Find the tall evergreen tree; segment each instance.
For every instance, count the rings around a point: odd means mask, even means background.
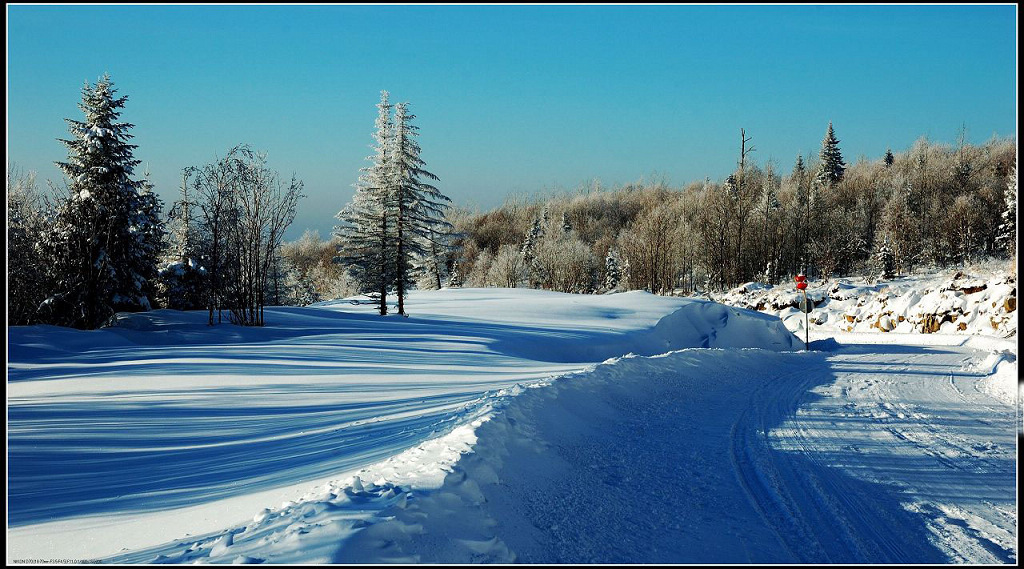
[[[394,184],[395,176],[392,154],[394,123],[391,117],[391,108],[388,91],[381,91],[373,148],[375,152],[373,156],[366,158],[372,162],[371,166],[361,169],[362,173],[356,185],[356,193],[352,202],[335,216],[345,224],[336,228],[335,234],[342,239],[339,260],[348,267],[350,274],[362,293],[368,294],[377,304],[380,315],[387,314],[386,293],[395,280],[394,250],[395,240]]]
[[[85,84],[79,106],[85,116],[85,121],[67,119],[72,140],[60,140],[68,149],[68,161],[55,163],[66,175],[68,195],[58,206],[49,242],[56,290],[46,303],[49,322],[83,328],[97,328],[117,312],[149,309],[152,288],[163,231],[158,215],[160,203],[146,181],[133,179],[134,169],[140,162],[133,155],[136,145],[130,144],[132,123],[118,122],[127,97],[116,97],[110,75],[105,75],[93,86]]]
[[[391,160],[394,189],[393,196],[394,226],[395,230],[394,271],[399,314],[405,315],[404,300],[408,289],[413,283],[413,261],[416,256],[426,255],[433,234],[448,234],[452,229],[451,224],[444,219],[444,212],[449,207],[450,199],[424,180],[438,180],[437,176],[424,169],[425,163],[420,157],[421,148],[415,140],[419,128],[411,123],[416,117],[408,111],[408,103],[400,103],[395,106],[394,134],[392,140]]]
[[[887,168],[893,166],[895,159],[891,149],[887,149],[883,159],[884,163]]]
[[[844,162],[838,145],[839,141],[835,136],[832,124],[833,123],[829,122],[828,130],[822,144],[822,149],[820,153],[821,164],[817,177],[817,181],[826,187],[831,188],[842,180],[846,167]]]
[[[147,309],[151,308],[151,302],[157,297],[158,269],[165,246],[166,229],[161,218],[162,202],[153,191],[154,186],[151,182],[147,171],[137,195],[132,214],[131,229],[136,241],[136,254],[129,258],[134,265],[132,272],[143,279],[141,287]]]
[[[536,251],[539,241],[543,234],[543,230],[540,218],[535,218],[530,230],[526,234],[523,244],[520,251],[523,258],[523,265],[531,288],[538,288],[540,285],[538,274],[539,269],[536,262]]]

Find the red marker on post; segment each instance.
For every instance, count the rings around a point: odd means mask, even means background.
[[[797,289],[803,292],[803,303],[800,305],[805,315],[805,350],[809,350],[809,324],[808,320],[809,306],[806,292],[807,286],[806,276],[802,272],[795,277]]]

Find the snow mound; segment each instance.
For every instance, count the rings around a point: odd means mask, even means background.
[[[408,303],[411,322],[440,320],[493,325],[500,323],[508,328],[509,333],[494,334],[493,350],[513,356],[538,361],[569,363],[598,362],[625,354],[654,355],[684,348],[736,348],[757,347],[775,350],[797,350],[803,345],[776,317],[700,299],[658,296],[640,290],[612,295],[578,295],[528,289],[483,288],[479,289],[445,289],[437,291],[420,291],[412,295]],[[318,303],[319,308],[353,310],[352,298]],[[362,305],[364,311],[373,309]]]

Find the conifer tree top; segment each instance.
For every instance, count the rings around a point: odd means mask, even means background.
[[[141,188],[142,182],[130,180],[135,167],[142,162],[133,158],[133,152],[138,146],[127,143],[133,137],[128,131],[135,126],[125,122],[117,122],[128,96],[117,97],[109,74],[105,74],[93,87],[87,81],[82,89],[82,100],[78,105],[85,117],[84,121],[66,119],[72,140],[57,139],[68,148],[68,161],[55,163],[69,179],[72,188],[85,187],[100,188],[126,184],[136,190]]]
[[[842,180],[846,167],[838,146],[839,141],[835,135],[832,123],[830,120],[826,135],[822,143],[822,149],[820,153],[821,164],[817,177],[818,182],[828,187],[833,186]]]

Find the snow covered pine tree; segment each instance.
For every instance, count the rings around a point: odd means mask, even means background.
[[[67,177],[67,195],[59,205],[47,242],[55,288],[41,307],[44,319],[50,323],[87,329],[99,327],[119,311],[147,310],[151,308],[149,299],[155,279],[163,229],[159,215],[160,203],[146,181],[132,179],[134,168],[141,162],[132,155],[137,146],[127,143],[133,137],[128,132],[134,125],[117,121],[127,97],[116,98],[112,81],[107,73],[92,88],[86,81],[79,106],[85,116],[85,121],[66,119],[73,140],[60,140],[68,149],[68,161],[55,163]]]
[[[398,313],[405,316],[404,299],[414,282],[416,262],[425,258],[438,258],[446,246],[445,242],[453,227],[443,218],[450,199],[422,179],[438,180],[437,176],[425,170],[419,147],[414,138],[419,128],[411,124],[415,116],[408,112],[408,103],[395,104],[395,117],[392,121],[388,91],[382,91],[376,124],[374,156],[368,158],[373,164],[362,171],[353,201],[336,216],[346,224],[336,228],[335,234],[342,239],[338,260],[349,267],[350,274],[362,292],[368,294],[378,305],[381,316],[387,313],[386,296],[390,287],[394,285],[398,299]]]
[[[359,291],[368,295],[378,306],[380,315],[387,314],[386,298],[388,290],[394,281],[393,251],[394,247],[394,232],[391,149],[394,126],[391,116],[391,106],[388,91],[381,91],[375,135],[374,156],[368,157],[372,165],[363,169],[356,185],[356,192],[352,202],[335,216],[345,224],[335,228],[335,233],[342,241],[338,259],[348,270]]]
[[[428,254],[430,242],[434,234],[446,234],[452,230],[452,225],[443,218],[446,210],[451,200],[422,179],[438,180],[438,177],[424,169],[425,163],[420,157],[420,147],[414,138],[419,128],[411,124],[415,116],[408,112],[408,103],[398,103],[395,112],[395,129],[392,148],[395,219],[395,278],[399,314],[405,315],[404,300],[408,288],[413,282],[413,261],[416,256],[423,256]]]

